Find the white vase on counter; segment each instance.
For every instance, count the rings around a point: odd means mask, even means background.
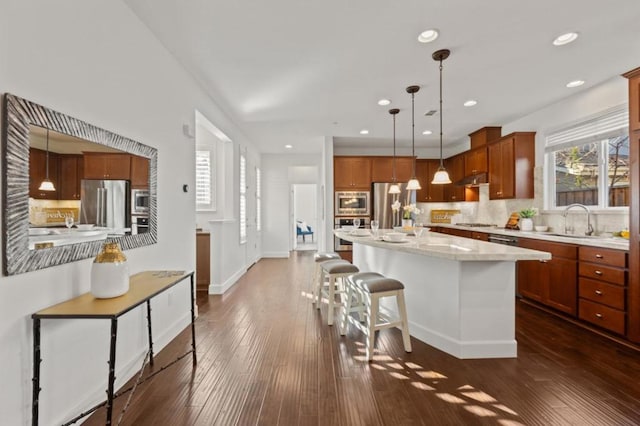
[[[413,226],[413,220],[411,219],[404,219],[403,217],[402,222],[402,228],[412,228]]]
[[[532,231],[533,229],[533,220],[530,218],[520,218],[519,222],[519,226],[521,231]]]

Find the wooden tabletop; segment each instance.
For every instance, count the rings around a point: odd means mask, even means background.
[[[146,271],[130,276],[130,290],[125,294],[116,298],[102,299],[95,298],[91,293],[85,293],[77,297],[44,309],[32,314],[32,318],[115,318],[120,316],[163,291],[175,285],[186,278],[193,275],[193,271]]]

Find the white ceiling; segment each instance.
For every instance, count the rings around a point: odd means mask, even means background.
[[[465,0],[326,0],[322,1],[288,0],[230,0],[186,1],[123,0],[197,80],[243,132],[262,152],[319,152],[324,136],[335,136],[337,146],[372,146],[391,143],[392,126],[388,108],[401,108],[397,121],[398,145],[411,146],[411,103],[405,88],[414,84],[422,86],[415,99],[416,146],[437,147],[439,142],[438,114],[425,118],[424,112],[438,108],[438,64],[431,56],[437,49],[450,48],[452,56],[443,63],[443,128],[445,145],[460,142],[468,133],[487,125],[500,125],[640,66],[640,0],[540,0],[536,1],[506,0],[475,1]],[[579,32],[578,41],[556,48],[551,40],[568,31]],[[438,28],[441,36],[431,44],[418,43],[417,36],[428,28]],[[564,84],[578,78],[587,84],[570,90]],[[479,105],[465,109],[462,102],[473,97]],[[377,100],[384,97],[393,100],[390,106],[377,106]],[[363,127],[371,132],[365,138],[358,133]],[[430,137],[421,135],[426,128],[434,131]],[[284,144],[293,144],[293,150],[284,150]]]

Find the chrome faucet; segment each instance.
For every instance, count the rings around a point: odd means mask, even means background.
[[[567,206],[566,207],[562,214],[564,218],[564,231],[567,235],[567,229],[566,220],[569,210],[574,207],[579,207],[584,209],[587,213],[587,230],[584,235],[590,236],[593,235],[594,231],[593,227],[592,227],[590,219],[591,213],[588,207],[582,204],[578,203],[574,203]]]

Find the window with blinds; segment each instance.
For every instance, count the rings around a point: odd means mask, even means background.
[[[196,150],[195,167],[195,184],[196,210],[215,210],[216,206],[215,203],[214,176],[212,164],[211,152],[207,150]]]
[[[256,227],[258,232],[262,231],[261,230],[261,172],[260,168],[256,168]]]
[[[240,243],[246,243],[247,237],[247,227],[246,194],[247,187],[246,182],[246,160],[245,155],[241,153],[240,156],[240,185],[239,183],[240,191],[239,220]]]
[[[549,192],[548,204],[551,208],[568,206],[573,203],[578,203],[599,208],[629,206],[629,159],[628,110],[625,104],[605,111],[595,116],[574,125],[549,133],[546,138],[545,157],[548,172],[547,177]]]

